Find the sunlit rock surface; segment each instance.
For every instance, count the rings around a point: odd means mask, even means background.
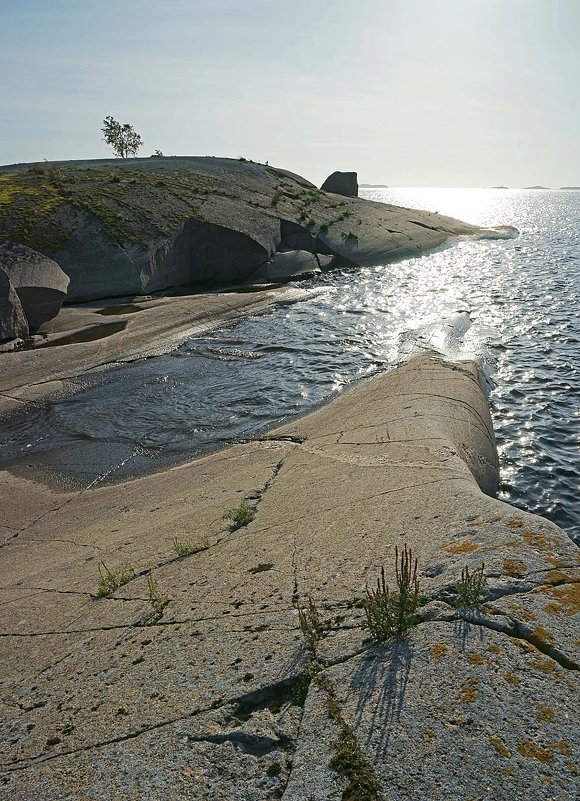
[[[58,491],[5,471],[0,476],[3,501],[1,578],[2,624],[2,792],[13,801],[100,798],[211,799],[428,799],[570,799],[577,785],[578,567],[576,546],[557,526],[494,499],[499,469],[492,428],[476,365],[420,357],[347,393],[323,409],[250,442],[156,475],[96,490]],[[386,582],[395,589],[395,551],[407,545],[416,557],[423,606],[407,634],[378,645],[370,643],[361,602],[384,566]],[[473,573],[483,566],[485,582],[473,605],[462,604],[460,587],[465,566]],[[99,580],[124,565],[132,579],[106,597],[96,597]],[[311,597],[321,619],[314,636],[307,639],[296,609],[307,609]],[[223,515],[247,503],[254,519],[236,530]],[[192,553],[179,557],[175,549],[187,543]]]

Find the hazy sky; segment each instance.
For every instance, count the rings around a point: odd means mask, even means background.
[[[242,156],[291,169],[319,183],[333,170],[358,170],[359,180],[401,186],[580,185],[580,0],[0,0],[0,164],[25,161],[104,157],[111,152],[101,139],[101,123],[106,114],[133,125],[145,140],[144,156],[159,148],[166,154]]]

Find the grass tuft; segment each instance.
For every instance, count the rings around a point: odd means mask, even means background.
[[[107,597],[113,592],[121,586],[129,582],[135,577],[135,573],[133,567],[127,566],[120,567],[113,571],[109,570],[104,562],[100,561],[99,568],[100,578],[97,587],[97,595],[100,597]]]
[[[207,550],[210,546],[209,540],[207,539],[199,545],[196,545],[190,541],[186,540],[180,540],[175,536],[173,546],[174,550],[177,556],[181,558]]]
[[[303,608],[298,607],[299,622],[301,630],[309,650],[313,651],[322,633],[323,628],[317,608],[313,599],[309,597],[307,606]]]
[[[486,578],[484,570],[485,566],[482,561],[481,567],[472,573],[469,572],[469,567],[466,565],[461,574],[461,580],[456,586],[457,598],[455,604],[456,608],[464,608],[480,604],[484,596],[484,589],[486,582]]]
[[[343,232],[341,233],[341,237],[346,241],[358,241],[358,235],[351,231],[347,231],[349,232]]]
[[[148,574],[148,600],[152,609],[152,613],[147,621],[147,625],[152,625],[156,623],[162,618],[165,608],[169,602],[168,596],[163,595],[159,589],[157,582],[153,577],[151,569]]]
[[[231,520],[230,529],[233,531],[245,526],[252,522],[255,516],[255,510],[244,501],[243,501],[238,508],[234,510],[230,510],[224,514],[224,518]]]

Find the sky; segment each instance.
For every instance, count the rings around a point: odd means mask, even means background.
[[[133,125],[146,144],[140,154],[148,156],[158,148],[166,155],[211,155],[253,159],[298,172],[319,185],[333,170],[357,170],[360,182],[405,186],[580,185],[580,0],[0,0],[0,164],[102,157],[112,154],[101,135],[102,120],[108,115]]]

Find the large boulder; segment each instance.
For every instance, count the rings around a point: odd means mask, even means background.
[[[282,250],[273,254],[271,258],[258,271],[251,279],[254,282],[280,282],[305,279],[319,273],[330,265],[333,260],[333,256],[319,255],[303,250]]]
[[[321,186],[321,190],[349,197],[358,197],[358,185],[356,172],[344,172],[334,171],[325,181]]]
[[[16,292],[30,328],[35,331],[43,324],[57,315],[67,294],[69,278],[55,261],[25,246],[5,243],[0,246],[0,270],[5,273]]]
[[[0,268],[0,341],[27,337],[29,333],[28,324],[19,299],[8,277],[4,271]]]

